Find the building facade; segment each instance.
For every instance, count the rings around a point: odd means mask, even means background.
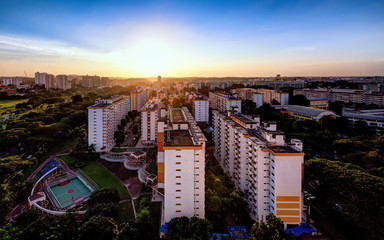
[[[186,92],[186,102],[190,103],[192,107],[192,114],[196,122],[209,122],[209,99],[205,96],[198,92],[194,91],[190,92]]]
[[[82,77],[82,86],[86,88],[88,88],[99,87],[101,83],[101,81],[100,76],[89,76],[87,75]]]
[[[109,99],[101,100],[97,100],[94,105],[88,106],[88,145],[93,144],[97,152],[108,151],[113,148],[114,144],[114,134],[117,129],[117,125],[120,124],[122,118],[126,116],[130,110],[130,96],[114,96]]]
[[[45,73],[41,73],[37,72],[35,74],[35,84],[38,85],[45,85],[44,75],[48,74],[44,72]]]
[[[293,139],[290,143],[286,144],[284,133],[276,129],[276,122],[266,121],[261,124],[259,117],[250,118],[239,113],[226,112],[228,114],[213,111],[213,131],[214,155],[226,173],[234,180],[236,187],[244,192],[250,207],[250,215],[254,220],[265,221],[268,214],[273,214],[280,218],[284,222],[285,228],[289,225],[299,225],[302,219],[303,201],[302,190],[304,155],[301,140]]]
[[[241,99],[224,92],[209,92],[209,107],[212,109],[216,109],[220,112],[232,110],[233,109],[239,112],[241,112]]]
[[[42,77],[44,78],[45,86],[45,87],[47,90],[50,89],[56,88],[55,80],[55,76],[51,74],[46,74]]]
[[[58,89],[66,90],[71,88],[71,83],[68,79],[67,75],[57,75],[56,78],[56,84]]]
[[[163,218],[162,223],[168,222],[173,218],[185,216],[190,217],[195,216],[201,218],[205,218],[205,149],[206,139],[187,108],[174,108],[168,110],[168,121],[163,120],[159,120],[158,131],[158,186],[159,190],[164,192]]]
[[[153,143],[153,142],[157,141],[157,125],[160,112],[158,99],[152,99],[147,102],[141,110],[141,140],[143,144]]]
[[[140,111],[142,108],[146,103],[149,99],[150,97],[146,90],[136,90],[131,92],[131,109],[133,110]]]

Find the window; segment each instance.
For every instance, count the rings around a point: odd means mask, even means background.
[[[177,189],[176,192],[181,192],[181,189]]]
[[[176,185],[181,185],[181,183],[177,182]]]
[[[176,199],[181,199],[181,196],[176,196]]]
[[[176,158],[181,158],[181,155],[176,155]]]
[[[181,178],[181,176],[176,176],[176,178]]]
[[[181,171],[181,169],[176,169],[176,171]]]
[[[180,210],[176,210],[176,213],[180,213],[182,211]]]
[[[176,162],[176,164],[181,164],[181,162]]]
[[[176,206],[181,206],[181,203],[176,203]]]

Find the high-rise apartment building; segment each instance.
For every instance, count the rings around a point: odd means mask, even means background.
[[[158,99],[154,98],[147,101],[147,102],[141,110],[141,140],[143,144],[152,143],[156,141],[157,139],[157,129],[158,119],[160,114],[159,110],[160,111]]]
[[[45,74],[43,77],[45,83],[45,87],[47,90],[50,89],[56,88],[55,81],[55,76],[51,74]]]
[[[67,75],[57,75],[56,78],[56,84],[58,89],[66,90],[71,88],[71,83],[68,79]]]
[[[140,111],[147,101],[149,100],[150,96],[149,92],[146,90],[136,90],[131,92],[131,110],[133,110]]]
[[[101,86],[108,86],[110,81],[111,80],[107,77],[101,77]]]
[[[35,84],[38,85],[45,85],[44,75],[48,74],[46,73],[42,73],[36,72],[35,75]]]
[[[163,218],[161,223],[169,222],[172,218],[185,216],[190,217],[195,216],[201,218],[205,218],[205,149],[206,139],[190,113],[186,107],[180,108],[172,108],[168,110],[169,121],[159,120],[158,129],[158,184],[159,190],[164,192]]]
[[[193,115],[196,122],[208,122],[209,120],[209,99],[205,96],[198,92],[194,91],[193,91],[189,93],[187,91],[186,96],[186,102],[190,103],[192,107],[192,115]]]
[[[114,144],[114,134],[117,129],[117,125],[120,124],[121,119],[125,117],[130,110],[130,96],[114,96],[109,99],[101,100],[97,100],[94,105],[88,106],[88,143],[89,145],[93,144],[97,152],[104,151],[108,151],[113,148]]]
[[[239,112],[241,112],[241,99],[224,92],[209,92],[209,107],[213,109],[217,109],[220,112],[231,110],[233,109]]]
[[[98,76],[89,76],[87,75],[82,77],[82,86],[86,88],[88,88],[99,87],[101,82],[100,77]]]
[[[250,207],[250,215],[254,220],[265,221],[267,215],[271,213],[280,218],[284,222],[285,228],[288,225],[299,225],[302,219],[302,211],[303,207],[302,190],[304,156],[302,142],[293,138],[289,144],[285,143],[284,137],[284,133],[276,129],[276,122],[265,121],[260,125],[260,117],[251,118],[241,114],[232,112],[222,113],[215,110],[213,113],[213,131],[214,155],[226,173],[234,180],[236,187],[244,192]]]

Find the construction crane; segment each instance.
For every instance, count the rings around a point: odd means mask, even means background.
[[[24,69],[24,73],[27,78],[29,77],[27,75]]]

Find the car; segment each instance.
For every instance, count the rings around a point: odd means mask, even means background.
[[[28,160],[32,158],[32,157],[31,153],[30,155],[28,155],[26,159],[28,159]]]

